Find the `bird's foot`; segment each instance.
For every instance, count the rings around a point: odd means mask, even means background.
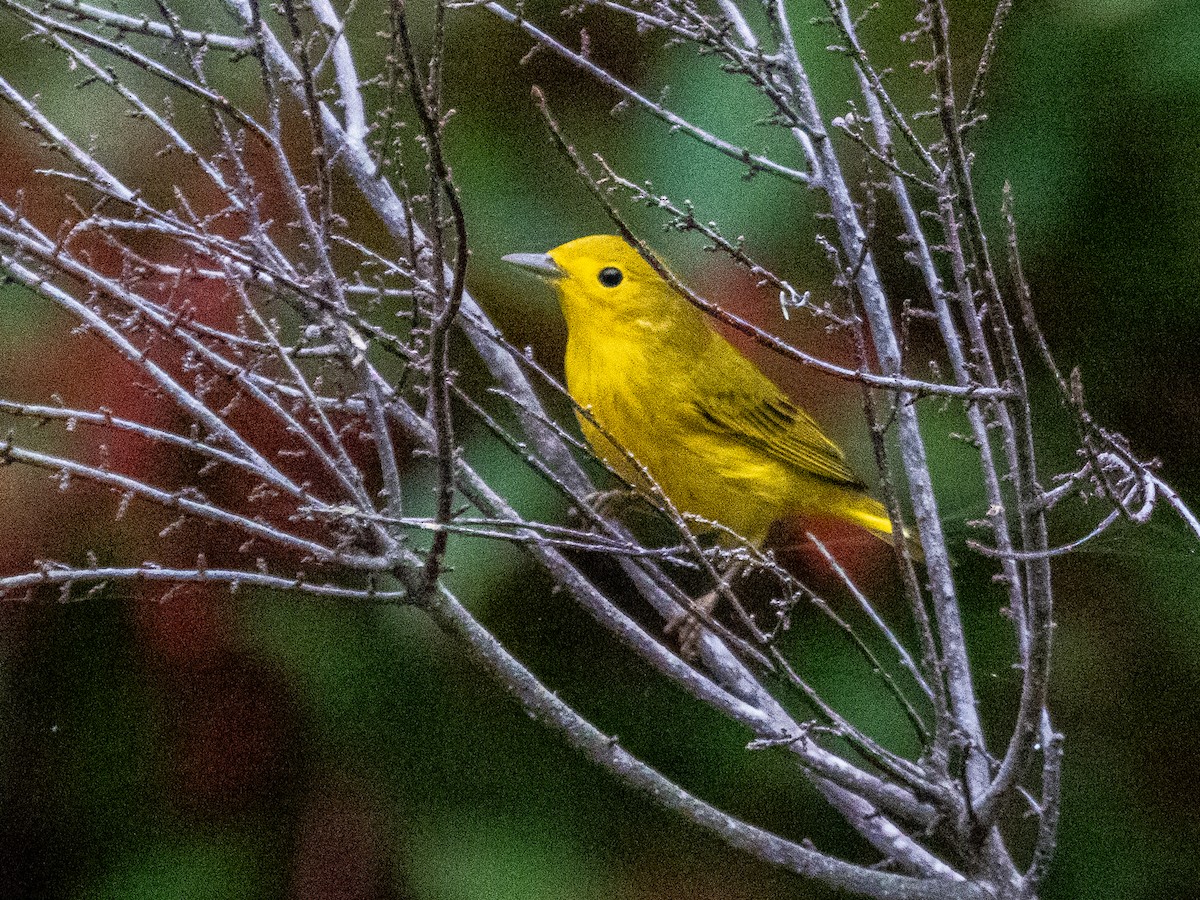
[[[699,657],[702,641],[705,631],[702,619],[710,617],[719,600],[719,593],[716,588],[693,601],[692,608],[681,612],[669,620],[664,630],[667,635],[674,635],[678,642],[680,657],[688,662],[693,662]]]
[[[618,488],[616,489],[595,491],[587,495],[584,500],[588,507],[598,514],[608,518],[614,517],[639,501],[644,502],[643,496],[633,488]]]

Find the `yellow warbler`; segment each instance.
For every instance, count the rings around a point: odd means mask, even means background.
[[[776,520],[796,514],[846,520],[891,543],[893,530],[884,506],[866,494],[864,485],[846,464],[842,451],[751,362],[709,325],[708,317],[670,286],[621,237],[600,234],[568,242],[544,254],[510,254],[503,259],[538,274],[556,287],[568,328],[565,369],[568,392],[578,404],[589,411],[601,428],[579,416],[583,433],[597,454],[634,485],[645,481],[623,450],[629,451],[680,511],[723,525],[757,546]]]

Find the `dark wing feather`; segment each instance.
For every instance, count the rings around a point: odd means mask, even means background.
[[[714,429],[724,432],[769,455],[790,464],[803,471],[840,484],[861,488],[863,484],[845,462],[842,451],[822,433],[814,420],[780,393],[773,390],[769,393],[725,391],[694,401],[699,414]]]

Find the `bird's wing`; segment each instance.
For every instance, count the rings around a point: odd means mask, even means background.
[[[816,422],[771,385],[769,390],[753,390],[746,391],[734,389],[715,393],[695,401],[697,411],[710,426],[796,468],[836,483],[859,487],[864,486],[846,463],[842,451],[821,432]]]

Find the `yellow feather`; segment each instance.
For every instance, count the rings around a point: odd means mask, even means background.
[[[883,505],[866,494],[864,486],[846,464],[841,450],[751,362],[710,326],[707,317],[672,288],[620,237],[599,235],[577,239],[543,254],[514,254],[504,258],[539,273],[556,287],[569,331],[565,367],[568,393],[602,425],[602,432],[581,416],[583,434],[597,453],[634,485],[643,480],[620,448],[628,451],[648,472],[680,511],[720,523],[755,544],[762,543],[772,522],[795,513],[849,521],[890,542],[891,525]]]

